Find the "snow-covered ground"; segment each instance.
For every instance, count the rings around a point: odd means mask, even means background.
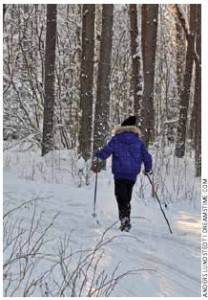
[[[201,229],[200,204],[200,181],[195,180],[193,189],[183,190],[186,200],[182,201],[182,190],[179,194],[178,201],[173,201],[176,193],[171,184],[178,180],[166,175],[166,193],[159,185],[158,194],[163,204],[167,202],[167,208],[163,206],[173,231],[171,235],[156,200],[151,195],[151,188],[146,177],[140,175],[135,186],[132,203],[132,230],[128,233],[118,231],[117,207],[114,195],[114,184],[110,169],[110,161],[106,172],[99,173],[96,209],[97,217],[93,217],[94,177],[91,173],[90,184],[79,187],[79,179],[75,162],[70,151],[56,151],[42,158],[40,152],[29,150],[24,152],[16,148],[4,152],[4,214],[11,211],[5,218],[7,230],[4,234],[4,263],[8,264],[4,282],[4,291],[7,296],[43,296],[53,296],[60,295],[60,282],[63,282],[63,274],[78,274],[73,284],[68,283],[68,287],[63,288],[63,296],[86,296],[96,291],[101,282],[106,283],[98,295],[117,297],[192,297],[200,297],[201,289],[200,279],[201,269],[200,255]],[[16,257],[21,253],[16,253],[11,257],[12,249],[18,249],[18,245],[14,245],[12,238],[22,229],[26,231],[20,234],[20,245],[24,244],[26,238],[35,229],[27,247],[21,246],[22,255],[30,248],[38,243],[39,238],[53,219],[53,223],[44,236],[45,240],[40,246],[36,259],[31,257],[23,259],[31,263],[27,269],[29,274],[22,277],[22,281],[14,280],[8,286],[9,278],[18,278],[19,270],[24,269],[25,261],[18,260],[10,264],[12,258]],[[186,182],[192,186],[192,173],[187,171]],[[65,259],[66,264],[61,266],[57,263],[62,255]],[[32,281],[37,280],[36,288],[29,286]],[[80,273],[73,272],[80,263]],[[107,282],[115,279],[110,287]],[[18,210],[10,211],[19,206]],[[86,257],[85,264],[81,262]],[[44,273],[51,269],[51,273]],[[180,164],[178,170],[180,174]]]

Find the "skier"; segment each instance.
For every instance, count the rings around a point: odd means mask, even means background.
[[[141,164],[144,163],[145,168],[144,173],[149,175],[152,174],[152,160],[151,156],[147,150],[145,146],[144,141],[140,139],[141,133],[140,129],[136,125],[136,121],[137,121],[135,116],[131,116],[124,120],[120,127],[115,129],[115,135],[110,139],[109,143],[95,153],[96,160],[93,161],[92,168],[93,172],[97,172],[101,169],[100,164],[98,159],[105,160],[112,154],[112,173],[114,174],[115,186],[115,195],[118,205],[119,219],[121,223],[120,228],[121,231],[129,231],[131,228],[130,216],[131,212],[131,199],[132,195],[133,187],[136,181],[137,176],[140,172],[141,168]]]

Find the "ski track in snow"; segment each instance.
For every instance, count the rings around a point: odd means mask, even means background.
[[[132,230],[128,233],[121,233],[118,229],[116,202],[113,193],[113,181],[100,180],[98,184],[97,207],[97,218],[92,218],[93,198],[93,183],[88,187],[77,188],[72,185],[43,183],[18,178],[14,173],[5,171],[4,176],[4,212],[24,202],[36,197],[41,197],[37,202],[38,211],[45,211],[43,220],[47,225],[57,212],[61,212],[54,224],[53,229],[50,233],[50,237],[55,240],[66,235],[71,235],[72,244],[76,249],[93,247],[106,229],[112,226],[106,233],[106,238],[113,238],[112,242],[105,245],[105,255],[101,266],[111,272],[120,261],[119,273],[134,269],[140,269],[139,273],[121,279],[111,295],[115,297],[125,296],[129,297],[156,296],[171,297],[180,296],[186,297],[190,296],[200,297],[200,217],[199,213],[181,210],[170,207],[166,211],[174,235],[171,235],[155,200],[151,198],[146,206],[137,199],[135,193],[132,203]],[[32,214],[28,206],[20,210],[24,217],[29,220]],[[100,221],[101,227],[96,221]]]

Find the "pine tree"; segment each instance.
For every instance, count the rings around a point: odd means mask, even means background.
[[[156,51],[158,19],[158,4],[153,4],[149,5],[145,4],[142,7],[142,49],[143,63],[144,85],[143,97],[142,108],[142,127],[145,139],[146,144],[148,145],[150,140],[152,140],[154,136],[154,85],[155,67]]]
[[[55,67],[56,33],[56,24],[57,6],[54,4],[47,4],[47,20],[46,39],[45,62],[45,91],[44,108],[43,129],[42,152],[42,157],[54,148],[54,116],[55,96],[54,91],[55,93]]]
[[[195,120],[194,129],[195,135],[194,133],[195,157],[195,176],[201,176],[201,32],[200,28],[201,22],[201,5],[197,3],[196,8],[196,49],[199,60],[200,61],[196,62],[195,69],[195,83],[194,104],[194,122]]]
[[[182,26],[178,20],[178,18],[177,18],[175,23],[176,29],[176,63],[177,69],[176,67],[177,73],[177,84],[178,94],[180,98],[183,86],[183,80],[185,64],[186,44],[186,40],[184,32]]]
[[[102,7],[102,26],[101,37],[100,54],[98,68],[97,90],[95,110],[94,131],[94,144],[93,148],[94,152],[105,144],[109,136],[109,125],[110,103],[110,89],[111,67],[111,58],[112,46],[113,24],[113,4],[103,4]]]
[[[95,10],[95,5],[89,4],[84,4],[82,13],[83,17],[82,22],[82,48],[81,67],[80,86],[81,92],[80,103],[81,113],[82,111],[81,120],[81,125],[79,137],[79,154],[86,160],[90,158],[91,154],[91,147],[92,125],[92,121],[93,99],[93,78],[94,70],[93,66],[94,56],[94,32]]]
[[[140,116],[140,109],[142,97],[142,92],[141,71],[141,59],[139,51],[139,35],[138,31],[137,10],[137,5],[135,4],[130,4],[129,7],[130,27],[130,40],[131,48],[132,68],[132,84],[134,99],[134,114],[138,116]]]
[[[190,32],[188,33],[187,40],[188,46],[187,44],[186,61],[185,70],[184,74],[183,83],[183,88],[181,94],[179,114],[179,118],[177,131],[176,142],[175,155],[180,158],[184,157],[185,151],[186,140],[187,126],[187,120],[188,114],[190,93],[192,78],[193,69],[194,55],[194,48],[195,38],[194,34],[195,22],[195,5],[190,5],[190,18],[189,22],[190,28]],[[180,15],[180,11],[178,9],[179,18],[181,22],[185,23],[184,16]]]
[[[5,16],[7,8],[6,4],[3,4],[3,22],[4,24]]]

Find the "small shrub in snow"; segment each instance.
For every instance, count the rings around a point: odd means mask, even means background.
[[[119,263],[110,274],[102,267],[105,256],[105,251],[104,246],[112,242],[113,239],[118,238],[118,236],[107,238],[107,233],[110,229],[109,227],[102,235],[100,239],[93,248],[91,248],[73,252],[71,248],[71,242],[70,238],[60,239],[60,242],[54,246],[56,239],[51,239],[49,232],[53,230],[53,227],[59,214],[57,213],[48,224],[44,224],[44,212],[37,213],[37,204],[40,198],[36,198],[28,201],[4,213],[4,262],[3,266],[4,296],[9,297],[29,297],[33,296],[40,297],[50,296],[55,297],[79,297],[83,296],[88,297],[110,296],[118,282],[123,278],[131,274],[135,274],[146,269],[135,270],[131,270],[124,273],[118,274]],[[22,216],[21,209],[28,207],[33,207],[31,218],[26,223]],[[47,251],[47,246],[52,251]],[[58,251],[53,251],[55,247]]]

